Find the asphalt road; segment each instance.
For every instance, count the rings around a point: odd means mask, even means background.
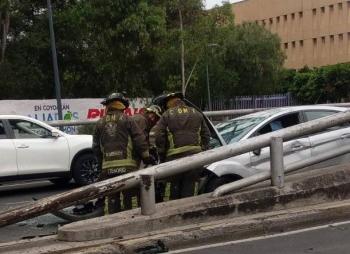
[[[73,184],[66,187],[58,187],[47,181],[38,181],[32,182],[20,182],[4,184],[0,184],[0,212],[13,208],[27,204],[33,201],[33,198],[38,199],[65,191],[74,188]],[[28,239],[40,236],[55,234],[59,225],[66,223],[65,221],[50,214],[48,214],[8,226],[0,228],[0,242],[5,242],[23,239]]]
[[[350,252],[350,243],[349,239],[350,229],[350,221],[347,222],[329,225],[302,230],[271,236],[260,237],[239,241],[203,246],[197,248],[187,249],[170,252],[171,253],[198,254],[227,254],[231,253],[248,254],[282,254],[300,254],[304,253],[325,254],[344,254]]]

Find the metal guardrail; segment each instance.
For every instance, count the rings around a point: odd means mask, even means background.
[[[72,190],[39,200],[32,204],[1,213],[0,216],[0,227],[64,208],[79,203],[126,189],[140,185],[142,175],[152,176],[156,179],[160,179],[186,172],[190,170],[202,168],[203,166],[238,155],[271,145],[271,137],[279,137],[286,141],[302,136],[307,135],[327,129],[350,121],[350,110],[319,119],[297,125],[284,129],[245,140],[232,144],[210,150],[184,158],[168,162],[106,180]]]
[[[252,109],[246,109],[232,110],[212,111],[208,111],[202,112],[208,117],[216,117],[233,116],[237,116],[244,115],[261,111],[269,109],[270,108],[256,108]],[[71,126],[75,126],[90,125],[95,124],[98,120],[99,119],[95,119],[93,120],[76,120],[70,121],[62,120],[46,122],[48,124],[55,127]],[[337,103],[333,104],[318,104],[316,105],[323,106],[331,106],[346,107],[350,107],[350,103]]]
[[[208,117],[213,117],[232,116],[236,116],[248,114],[264,110],[266,110],[266,108],[261,108],[257,109],[252,109],[232,110],[216,111],[212,111],[202,112]],[[93,125],[94,123],[95,125],[98,120],[99,119],[96,119],[92,120],[69,120],[71,121],[63,120],[52,121],[46,122],[46,123],[54,127],[75,126]],[[350,108],[350,104],[349,102],[349,106]]]
[[[274,167],[271,159],[271,171],[262,172],[246,178],[230,183],[221,186],[216,189],[212,194],[213,197],[218,197],[223,195],[252,185],[269,179],[271,178],[272,185],[282,188],[284,180],[284,174],[292,172],[296,170],[316,164],[345,154],[350,153],[350,146],[345,146],[335,150],[329,151],[323,154],[316,156],[300,161],[294,163],[284,168],[284,166]],[[283,156],[274,154],[275,152],[270,150],[272,158],[274,156],[278,158],[279,161],[283,161]],[[271,147],[274,145],[271,143]],[[276,152],[279,153],[280,151]]]
[[[210,117],[219,116],[235,116],[248,114],[264,110],[267,110],[265,109],[246,109],[242,110],[233,110],[217,111],[203,112],[206,116]],[[55,127],[72,126],[79,126],[97,124],[95,123],[99,120],[97,119],[93,119],[95,120],[70,120],[72,121],[62,120],[53,121],[45,122],[48,124]],[[349,106],[350,108],[350,103]]]

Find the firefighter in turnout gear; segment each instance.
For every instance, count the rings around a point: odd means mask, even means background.
[[[143,113],[133,115],[132,117],[138,125],[144,132],[150,147],[149,152],[150,152],[150,156],[154,162],[154,164],[159,164],[159,158],[155,142],[155,133],[156,125],[160,118],[162,113],[162,109],[156,105],[152,105],[145,108]],[[156,202],[160,202],[163,201],[164,187],[164,182],[157,181],[155,186],[156,190]],[[144,165],[147,166],[149,165]]]
[[[192,107],[187,106],[183,100],[183,93],[172,93],[161,96],[153,100],[167,109],[158,122],[156,132],[156,144],[162,161],[169,161],[195,154],[208,149],[210,137],[210,132],[202,114]],[[193,196],[195,189],[195,184],[199,179],[201,171],[197,169],[182,174],[171,177],[167,180],[170,184],[170,199],[175,199]]]
[[[123,112],[129,105],[129,101],[120,93],[113,93],[105,99],[102,103],[106,108],[106,115],[98,121],[93,138],[93,151],[101,160],[101,165],[102,169],[100,179],[103,180],[138,170],[141,159],[146,163],[150,163],[149,148],[145,135],[132,118],[127,116]],[[116,193],[105,198],[105,214],[117,212],[121,210],[121,197],[120,193]],[[138,200],[138,188],[126,190],[122,192],[124,208],[126,210],[132,208],[132,200],[135,196]]]
[[[151,130],[157,123],[161,116],[162,111],[160,107],[156,105],[152,105],[150,106],[145,108],[143,113],[136,114],[132,116],[133,119],[144,133],[146,137],[148,142],[149,142],[149,137]]]

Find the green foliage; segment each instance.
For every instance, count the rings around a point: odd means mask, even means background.
[[[278,87],[279,74],[284,60],[284,55],[280,48],[280,42],[279,38],[256,24],[245,24],[238,26],[234,26],[234,17],[232,13],[232,7],[229,3],[222,7],[213,9],[209,12],[197,12],[197,18],[190,23],[186,22],[185,30],[182,36],[185,42],[186,70],[187,79],[194,68],[186,94],[192,98],[199,105],[205,106],[206,102],[207,86],[206,88],[207,78],[206,68],[208,63],[210,85],[213,98],[229,98],[236,95],[253,94],[260,94],[274,92]],[[161,70],[165,73],[171,72],[172,75],[164,75],[162,82],[166,83],[168,90],[181,89],[180,64],[171,60],[175,58],[180,59],[178,32],[178,28],[174,26],[172,36],[169,36],[170,40],[169,45],[163,55],[160,66]],[[177,45],[174,45],[174,41],[177,41]]]
[[[180,43],[184,39],[185,51],[185,75],[188,82],[187,95],[201,105],[206,105],[206,70],[208,65],[211,90],[214,97],[231,97],[235,95],[267,93],[276,90],[284,57],[279,46],[279,38],[256,24],[235,25],[231,4],[205,11],[201,0],[75,0],[59,1],[53,1],[54,21],[62,94],[64,98],[89,97],[102,97],[114,90],[126,90],[130,96],[152,96],[165,90],[181,90]],[[11,2],[10,10],[11,20],[6,56],[6,61],[0,64],[0,99],[25,99],[54,98],[53,78],[46,1],[30,0],[16,0],[8,1],[0,0],[0,4]],[[183,33],[180,32],[179,10],[183,18]]]
[[[312,104],[316,103],[337,102],[349,99],[350,91],[350,64],[339,64],[317,68],[312,69],[304,68],[296,72],[290,71],[290,76],[284,76],[284,80],[288,87],[286,89],[303,102]]]
[[[280,40],[277,36],[272,34],[260,26],[254,23],[246,23],[237,27],[235,32],[231,36],[226,39],[227,49],[225,60],[225,65],[233,67],[238,74],[239,80],[239,85],[241,94],[264,94],[273,92],[276,88],[275,86],[278,79],[278,74],[281,70],[282,65],[284,60],[284,56],[280,48]]]

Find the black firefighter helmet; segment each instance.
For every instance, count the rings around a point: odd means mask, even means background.
[[[165,93],[156,97],[152,100],[152,104],[154,104],[160,106],[161,108],[166,109],[166,105],[168,101],[172,98],[178,98],[182,100],[183,98],[184,100],[184,96],[182,92],[174,92],[170,93]]]
[[[108,104],[114,101],[119,101],[123,103],[126,108],[130,107],[129,106],[129,100],[125,97],[123,93],[112,93],[104,99],[101,103],[101,104],[106,106]]]

